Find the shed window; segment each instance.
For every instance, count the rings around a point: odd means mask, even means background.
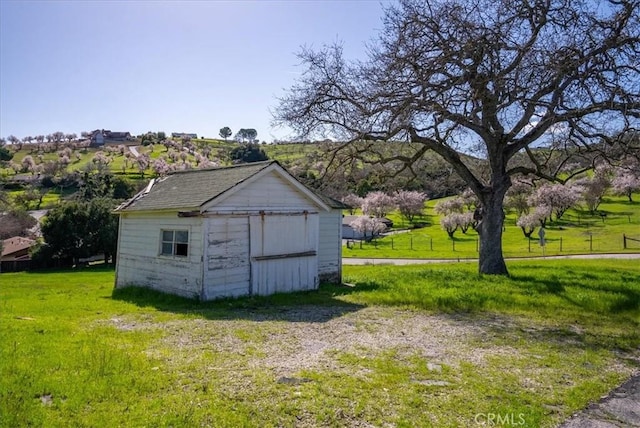
[[[163,230],[162,233],[161,255],[180,256],[188,256],[188,250],[189,232],[185,230]]]

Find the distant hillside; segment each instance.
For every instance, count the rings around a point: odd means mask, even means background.
[[[6,183],[17,185],[45,178],[52,187],[65,187],[64,183],[74,182],[71,175],[80,173],[88,168],[106,168],[116,175],[141,183],[175,169],[197,168],[231,164],[230,152],[241,143],[216,139],[196,139],[183,141],[168,141],[153,144],[146,140],[144,145],[131,145],[109,144],[102,147],[93,147],[75,142],[24,144],[10,149],[14,157],[0,168],[0,177]],[[276,160],[306,184],[335,197],[354,192],[362,195],[373,190],[393,191],[400,188],[424,191],[431,197],[443,196],[459,191],[465,185],[440,158],[432,154],[428,154],[415,164],[413,169],[406,169],[399,173],[403,166],[398,163],[387,165],[369,165],[351,157],[359,146],[336,155],[329,150],[338,146],[332,143],[281,143],[259,145],[269,158]],[[407,151],[409,146],[399,143],[366,143],[377,155],[393,156]]]

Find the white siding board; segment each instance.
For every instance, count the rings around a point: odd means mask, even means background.
[[[320,234],[319,238],[318,261],[318,272],[321,279],[336,282],[341,282],[342,258],[342,245],[341,241],[342,221],[342,211],[338,209],[334,209],[330,212],[321,212],[319,216],[319,228]]]
[[[184,230],[189,230],[189,259],[199,259],[202,254],[202,219],[197,217],[195,218],[178,218],[176,213],[172,215],[148,217],[122,217],[123,224],[122,233],[120,238],[119,245],[124,245],[124,249],[129,246],[134,247],[138,255],[157,256],[160,251],[160,246],[161,230],[177,229]]]
[[[290,209],[317,211],[318,207],[301,192],[276,173],[272,172],[257,180],[251,183],[247,187],[243,188],[218,202],[211,210],[217,211],[232,210],[277,210]]]
[[[251,257],[257,257],[316,251],[318,247],[318,238],[319,218],[318,214],[272,214],[261,216],[251,216]]]
[[[250,217],[251,261],[251,271],[252,289],[254,294],[267,295],[279,292],[288,292],[302,290],[315,289],[318,284],[317,254],[318,246],[318,228],[319,216],[315,214],[273,214],[269,215]],[[278,257],[282,258],[264,259],[264,257]]]
[[[308,256],[287,259],[265,260],[252,263],[252,275],[254,282],[254,293],[260,295],[269,295],[275,293],[309,290],[317,288],[317,256]]]
[[[193,275],[194,267],[192,263],[171,263],[152,257],[139,257],[135,258],[125,256],[120,258],[118,270],[118,282],[117,286],[125,286],[134,285],[152,288],[161,291],[188,297],[197,297],[200,293],[200,282],[196,275]]]
[[[178,218],[176,213],[150,216],[121,216],[121,223],[118,247],[118,265],[116,283],[116,287],[121,287],[133,285],[147,287],[174,294],[190,297],[200,296],[201,282],[202,236],[202,218]],[[167,229],[189,230],[189,248],[187,257],[160,256],[161,231]]]
[[[207,218],[205,246],[207,246],[204,271],[204,299],[210,299],[227,296],[232,297],[249,294],[250,288],[249,241],[249,222],[246,216],[237,217],[233,216],[216,216]]]

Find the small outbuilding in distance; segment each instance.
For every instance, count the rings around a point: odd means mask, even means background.
[[[165,177],[152,180],[144,190],[117,208],[115,212],[120,216],[116,262],[116,287],[143,286],[174,294],[206,300],[246,295],[267,295],[275,293],[317,289],[320,281],[341,282],[341,228],[343,203],[319,195],[302,184],[274,160],[220,168],[174,172]]]

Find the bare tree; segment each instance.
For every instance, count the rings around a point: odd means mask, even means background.
[[[60,131],[57,131],[52,134],[52,137],[55,149],[56,151],[59,147],[59,146],[63,141],[65,137],[65,135],[64,133]]]
[[[615,0],[596,2],[576,0],[401,0],[387,9],[379,38],[370,43],[368,61],[349,62],[344,59],[341,46],[336,45],[317,50],[303,49],[299,56],[306,69],[297,82],[281,99],[274,112],[274,124],[289,126],[302,135],[328,137],[345,141],[334,150],[350,150],[373,162],[402,162],[402,170],[409,169],[431,149],[446,160],[477,196],[481,205],[479,271],[490,274],[508,274],[502,251],[503,201],[514,175],[526,173],[553,180],[567,160],[559,155],[593,149],[604,150],[613,135],[621,135],[637,126],[640,115],[640,29],[638,0]],[[404,141],[405,150],[389,154],[376,152],[375,141]],[[469,154],[474,152],[486,160],[484,171],[472,167]]]
[[[75,140],[77,139],[77,134],[73,133],[69,133],[64,135],[64,138],[70,143]]]

